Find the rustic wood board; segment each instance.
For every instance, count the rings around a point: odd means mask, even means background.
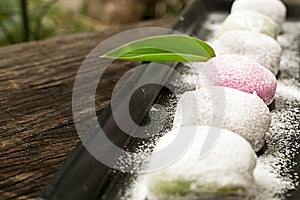
[[[76,74],[82,62],[87,54],[99,43],[110,36],[125,30],[132,28],[149,26],[170,27],[176,19],[165,19],[112,28],[99,33],[85,33],[45,40],[44,41],[24,43],[0,48],[0,164],[0,199],[34,199],[43,187],[54,175],[63,162],[75,147],[79,140],[75,128],[72,117],[72,90]],[[113,64],[106,73],[102,83],[108,87],[97,95],[97,113],[101,113],[109,103],[112,89],[119,77],[128,70],[136,65],[136,63],[119,61]]]

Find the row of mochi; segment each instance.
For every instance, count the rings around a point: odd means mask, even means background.
[[[255,178],[253,174],[256,164],[257,158],[256,154],[264,145],[265,134],[270,126],[271,118],[268,106],[273,102],[277,83],[276,77],[281,55],[281,48],[275,39],[281,30],[282,24],[285,19],[286,8],[280,0],[235,0],[232,6],[231,12],[222,25],[220,30],[216,34],[215,40],[212,45],[218,55],[205,63],[192,63],[199,71],[197,83],[195,91],[190,91],[183,94],[178,103],[173,124],[173,129],[159,140],[156,149],[160,149],[173,140],[182,128],[190,126],[197,126],[195,139],[184,155],[171,165],[157,172],[147,175],[146,182],[148,193],[148,199],[193,199],[202,194],[245,194],[246,190],[255,186]],[[199,154],[204,148],[208,148],[209,152],[204,158],[200,158]]]

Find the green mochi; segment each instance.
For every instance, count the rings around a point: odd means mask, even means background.
[[[152,200],[165,200],[198,199],[203,196],[207,195],[220,196],[241,196],[246,195],[246,191],[253,185],[254,181],[253,171],[255,167],[257,157],[248,141],[239,135],[228,130],[207,126],[197,126],[195,137],[192,144],[182,156],[172,164],[153,173],[147,174],[145,182],[147,189],[147,199]],[[178,129],[174,129],[161,138],[156,147],[156,151],[164,147],[170,143],[178,133],[182,129],[184,134],[191,134],[188,129],[182,127]],[[199,155],[204,144],[208,145],[206,141],[212,141],[218,133],[219,137],[208,155],[201,157]]]
[[[232,13],[226,18],[226,19],[222,25],[220,30],[217,34],[217,37],[219,37],[223,34],[229,31],[236,30],[244,30],[258,32],[269,36],[275,39],[277,37],[278,31],[278,27],[274,21],[271,18],[264,14],[258,13],[260,12],[250,11],[240,11]]]
[[[167,173],[164,179],[162,175],[156,176],[158,177],[152,176],[148,188],[151,192],[154,195],[166,198],[170,198],[178,196],[199,195],[203,194],[226,195],[239,194],[243,194],[246,189],[244,186],[236,184],[221,186],[217,183],[212,182],[208,184],[199,182],[199,177],[196,179],[187,179],[183,177],[177,177],[174,179],[170,179]]]

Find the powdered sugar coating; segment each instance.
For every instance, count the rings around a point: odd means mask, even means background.
[[[255,151],[259,151],[264,144],[265,133],[266,133],[271,122],[271,116],[268,108],[262,100],[255,94],[251,94],[227,87],[214,86],[208,89],[204,88],[197,91],[192,91],[184,93],[179,102],[176,111],[173,126],[175,129],[181,126],[198,125],[207,125],[214,126],[229,130],[244,137],[252,146]]]
[[[232,13],[243,10],[250,10],[259,12],[268,16],[279,26],[280,28],[286,17],[286,14],[287,10],[285,5],[279,0],[235,0],[232,6],[231,11]]]
[[[278,73],[281,53],[282,51],[281,47],[277,41],[272,38],[260,33],[255,32],[251,31],[239,30],[235,30],[224,33],[212,46],[216,52],[220,55],[227,54],[234,54],[243,55],[259,63],[271,71],[275,75]]]
[[[244,56],[234,55],[221,55],[211,59],[207,62],[199,66],[199,74],[197,82],[197,88],[201,88],[207,86],[222,86],[234,88],[248,93],[255,93],[268,105],[272,103],[275,94],[277,83],[276,78],[273,73],[255,61],[251,60]]]
[[[147,175],[147,187],[150,194],[148,196],[150,200],[152,195],[154,195],[154,199],[173,199],[177,196],[182,196],[192,194],[196,195],[206,193],[227,193],[231,194],[235,193],[241,193],[253,184],[253,172],[257,158],[251,146],[246,140],[230,131],[217,128],[203,126],[199,126],[196,133],[196,137],[192,144],[185,154],[172,165],[158,172]],[[211,151],[205,158],[201,159],[199,156],[201,149],[205,147],[204,143],[213,135],[211,132],[212,131],[220,135]],[[174,129],[161,138],[158,143],[156,148],[162,148],[170,143],[175,138],[178,133],[178,129]],[[188,132],[185,134],[192,134]]]
[[[273,38],[277,37],[278,28],[276,24],[271,18],[266,15],[262,14],[258,12],[251,11],[247,11],[241,10],[243,11],[237,11],[233,13],[230,14],[223,23],[220,30],[217,35],[217,37],[221,36],[223,34],[228,31],[235,30],[246,30],[250,31],[259,32],[269,36]]]

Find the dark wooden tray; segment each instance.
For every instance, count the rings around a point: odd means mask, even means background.
[[[61,199],[119,199],[120,195],[130,188],[130,183],[135,180],[136,176],[128,173],[124,173],[113,170],[97,161],[85,148],[82,144],[78,144],[76,149],[58,172],[54,179],[45,187],[39,198],[48,200]],[[212,30],[207,25],[210,15],[216,13],[221,17],[216,21],[220,20],[227,15],[232,2],[224,0],[195,0],[190,3],[179,17],[177,22],[173,25],[174,30],[198,37],[205,40],[211,35]],[[149,85],[147,89],[150,91],[147,96],[140,96],[138,91],[132,100],[137,110],[133,117],[137,123],[142,124],[147,122],[147,114],[151,106],[158,103],[166,105],[171,102],[170,92],[165,88],[155,85]],[[141,141],[122,132],[115,123],[109,105],[99,118],[100,124],[113,142],[118,146],[129,149],[134,149]],[[271,108],[273,113],[280,113],[289,112],[289,116],[282,120],[286,123],[293,119],[295,123],[291,123],[289,136],[296,140],[300,138],[299,127],[300,118],[299,113],[291,112],[300,107],[300,103],[292,97],[285,97],[279,94]],[[288,87],[292,85],[299,88],[299,68],[298,72],[283,66],[278,80]],[[150,68],[144,71],[135,73],[120,92],[126,92],[126,87],[133,87],[135,80],[148,78],[152,72]],[[296,4],[288,4],[288,22],[292,23],[300,20],[300,5]],[[265,152],[272,153],[267,143],[276,142],[278,128],[274,123],[269,132],[265,149],[259,153],[264,154]],[[292,160],[297,163],[291,168],[287,174],[300,173],[300,156],[296,153]],[[298,188],[287,193],[288,198],[296,199],[300,197],[300,191]],[[160,79],[167,81],[172,75],[172,71],[166,71],[162,73],[157,73]],[[222,197],[206,196],[202,199],[225,199],[240,198],[238,197]],[[286,148],[298,150],[298,142],[293,146],[279,146],[283,150]],[[171,68],[184,68],[180,63],[170,64]],[[300,52],[300,42],[291,50]],[[169,128],[170,124],[165,127]],[[137,132],[140,130],[132,130]],[[107,122],[114,122],[108,124]],[[283,47],[284,49],[289,47]]]

